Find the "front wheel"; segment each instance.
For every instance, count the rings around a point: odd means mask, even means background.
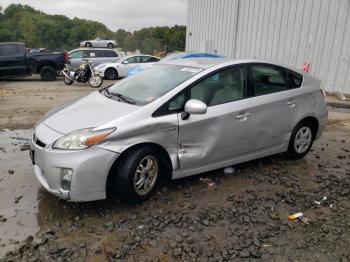
[[[309,122],[307,121],[302,121],[295,127],[291,135],[291,136],[287,152],[288,156],[294,159],[299,159],[305,156],[310,150],[312,146],[315,136],[314,126]]]
[[[118,78],[118,74],[117,71],[113,68],[107,68],[105,71],[104,75],[107,80],[114,80],[117,76]]]
[[[98,75],[94,76],[91,76],[89,79],[89,85],[94,88],[97,88],[101,86],[103,81],[102,77]]]
[[[109,48],[114,48],[114,47],[113,43],[108,43],[107,46]]]
[[[148,147],[142,147],[131,151],[122,156],[116,167],[112,172],[113,177],[111,186],[115,193],[121,196],[124,201],[134,204],[144,201],[152,195],[158,182],[161,171],[161,165],[160,158],[155,151]]]

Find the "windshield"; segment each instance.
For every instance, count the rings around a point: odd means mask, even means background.
[[[175,53],[173,54],[167,55],[166,57],[162,58],[159,62],[163,63],[169,61],[173,60],[178,56],[182,54],[183,53]]]
[[[107,89],[111,95],[118,94],[128,99],[133,101],[137,104],[147,104],[162,96],[183,82],[200,72],[203,69],[173,65],[158,65],[139,73],[131,77],[126,78],[116,83]]]

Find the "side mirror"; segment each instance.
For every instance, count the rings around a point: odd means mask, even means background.
[[[207,111],[207,105],[201,101],[196,99],[191,99],[187,101],[184,107],[184,111],[188,114],[205,114]]]

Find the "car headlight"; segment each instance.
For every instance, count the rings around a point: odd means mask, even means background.
[[[53,148],[55,149],[68,150],[80,150],[85,149],[101,141],[105,138],[110,134],[116,130],[116,128],[112,128],[94,131],[93,128],[86,128],[88,129],[83,129],[74,131],[60,138],[53,144]]]

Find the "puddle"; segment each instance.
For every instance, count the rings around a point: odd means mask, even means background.
[[[118,202],[107,200],[82,203],[69,203],[54,196],[45,191],[40,185],[35,176],[28,152],[29,146],[29,142],[32,132],[31,130],[0,130],[0,238],[0,258],[4,256],[6,252],[12,250],[29,235],[36,236],[36,233],[44,231],[50,228],[54,228],[57,234],[64,235],[63,231],[67,230],[69,222],[72,218],[81,217],[89,217],[91,221],[88,223],[94,227],[100,225],[101,221],[101,214],[121,214],[130,211],[123,205]]]
[[[28,146],[28,142],[31,135],[31,130],[21,130],[11,131],[5,130],[0,132],[0,193],[1,197],[0,206],[0,215],[4,221],[0,222],[0,258],[8,250],[12,248],[16,241],[21,241],[27,236],[33,234],[37,231],[38,225],[37,219],[38,193],[39,185],[34,176],[32,166],[28,154],[28,150],[23,150]]]

